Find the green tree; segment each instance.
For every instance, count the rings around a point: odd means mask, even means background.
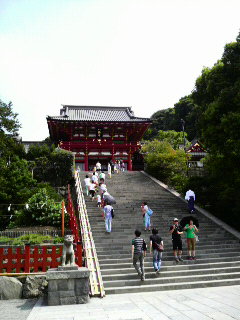
[[[7,104],[0,100],[0,157],[5,159],[6,161],[10,161],[9,160],[13,154],[16,154],[22,157],[24,156],[24,150],[23,146],[19,143],[18,142],[19,137],[18,136],[18,131],[20,127],[20,125],[17,118],[17,114],[13,112],[12,107],[12,103],[10,102]]]
[[[59,148],[55,148],[54,145],[46,144],[41,145],[34,145],[29,148],[29,152],[27,154],[27,158],[30,163],[34,178],[39,182],[49,182],[53,186],[64,186],[68,184],[73,177],[74,157],[72,152],[66,151]]]
[[[27,202],[28,206],[27,208],[23,208],[17,211],[16,212],[13,222],[11,222],[10,227],[21,226],[41,225],[42,226],[61,226],[61,202],[55,202],[55,200],[50,197],[46,188],[40,188],[33,196],[29,198]]]
[[[155,140],[147,142],[143,145],[142,150],[146,164],[146,168],[147,172],[164,182],[174,187],[178,190],[182,188],[185,182],[186,178],[187,167],[186,162],[186,153],[182,150],[176,150],[166,141],[160,141],[155,139]]]
[[[210,155],[206,162],[210,183],[208,189],[208,193],[213,212],[226,221],[235,226],[240,223],[239,213],[240,209],[240,168],[239,164],[240,150],[240,36],[238,36],[237,41],[226,45],[224,51],[222,58],[211,68],[206,68],[202,71],[202,75],[197,79],[195,89],[192,95],[193,101],[198,107],[199,111],[199,124],[201,139],[209,151]]]
[[[179,132],[173,131],[175,130],[170,130],[166,131],[160,130],[158,133],[158,135],[156,137],[157,140],[164,141],[168,142],[175,150],[178,149],[179,149],[179,145],[183,145],[184,143],[184,136],[185,138],[185,143],[186,147],[190,145],[189,141],[187,139],[187,133]]]

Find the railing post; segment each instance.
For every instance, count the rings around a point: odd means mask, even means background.
[[[64,233],[65,233],[64,227],[65,221],[64,220],[65,214],[64,210],[65,212],[64,208],[65,210],[65,204],[63,200],[62,202],[62,209],[61,207],[62,213],[62,237],[64,237]]]
[[[77,263],[79,267],[82,267],[82,244],[79,240],[77,243],[77,259],[78,263]]]
[[[25,245],[25,263],[24,272],[26,273],[30,273],[30,244],[28,243],[26,244]]]

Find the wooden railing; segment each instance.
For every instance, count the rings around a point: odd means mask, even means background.
[[[77,197],[78,208],[80,225],[82,241],[85,259],[85,265],[90,271],[90,293],[92,296],[97,295],[102,297],[105,296],[105,293],[98,259],[92,234],[87,212],[85,201],[80,180],[79,174],[76,170],[75,177],[75,182]]]

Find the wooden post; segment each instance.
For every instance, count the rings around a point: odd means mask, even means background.
[[[132,171],[132,164],[131,153],[129,153],[128,156],[128,171]]]
[[[64,237],[64,233],[65,233],[64,227],[65,221],[64,222],[65,215],[65,211],[64,213],[65,204],[63,200],[62,203],[62,237]]]
[[[25,263],[24,272],[26,273],[30,273],[30,244],[25,244]]]
[[[86,152],[84,158],[84,166],[85,166],[84,170],[87,171],[88,171],[88,152]]]
[[[77,248],[76,252],[77,258],[77,265],[80,267],[82,267],[82,245],[81,241],[78,241],[77,244]]]

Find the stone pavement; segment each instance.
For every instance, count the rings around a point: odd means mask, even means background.
[[[212,319],[217,320],[225,320],[240,319],[240,285],[235,286],[189,289],[170,291],[158,291],[147,293],[136,293],[109,295],[102,299],[98,298],[92,298],[88,304],[82,305],[56,306],[47,306],[45,302],[40,298],[26,320],[121,320],[148,320],[152,319],[157,320],[208,320]]]
[[[0,300],[0,320],[26,320],[29,314],[33,308],[37,300],[35,299],[18,299],[14,300]]]

